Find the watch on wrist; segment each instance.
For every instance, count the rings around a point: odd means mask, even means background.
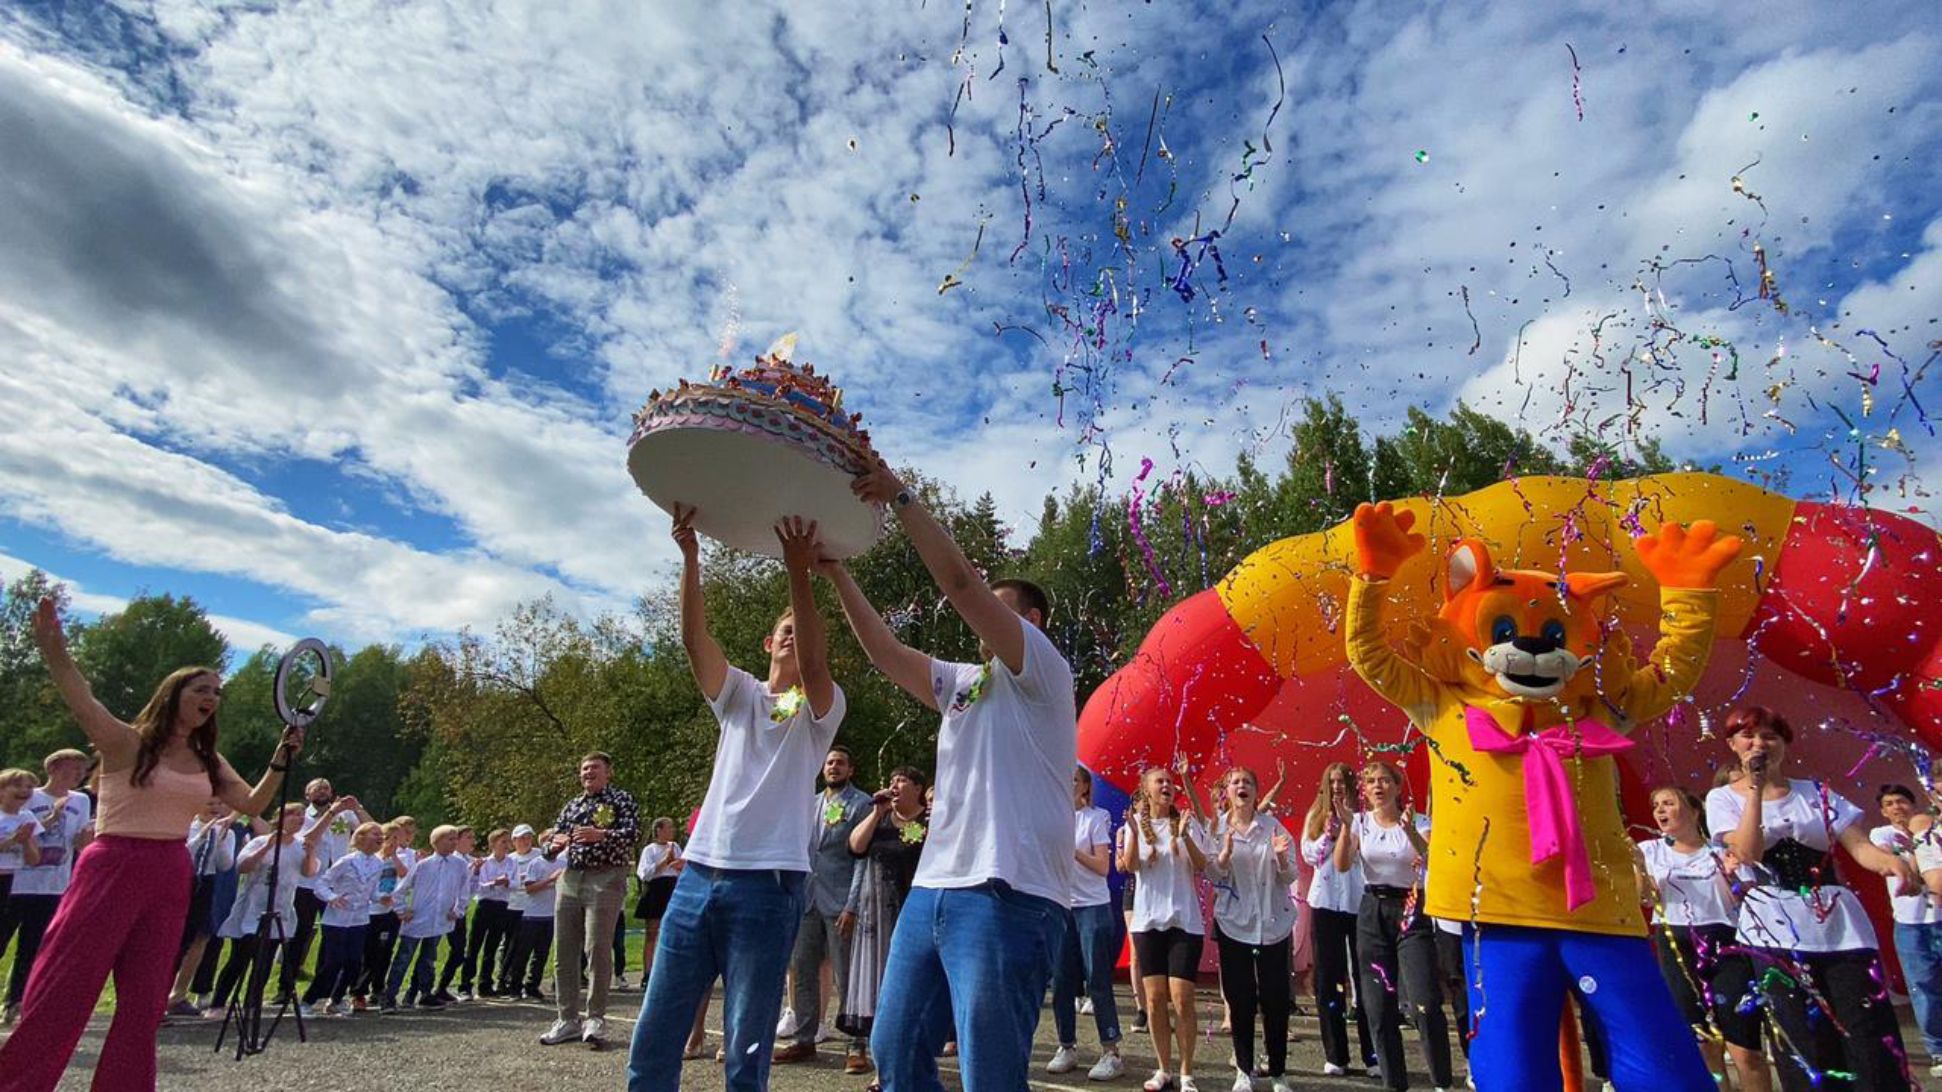
[[[901,510],[908,507],[914,500],[912,493],[907,489],[902,489],[895,496],[892,501],[894,508]]]

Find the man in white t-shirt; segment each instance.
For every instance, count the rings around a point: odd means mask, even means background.
[[[17,937],[4,1006],[0,1006],[0,1026],[12,1026],[43,937],[69,884],[75,858],[93,837],[91,800],[77,789],[87,774],[90,759],[84,751],[65,749],[51,753],[43,760],[44,784],[32,794],[26,807],[40,823],[40,864],[20,870],[15,876],[7,910]],[[0,935],[0,956],[5,954],[7,939]]]
[[[707,627],[692,509],[677,508],[673,534],[684,559],[679,601],[682,638],[696,682],[721,727],[710,784],[687,849],[685,866],[663,916],[646,997],[634,1032],[628,1068],[630,1092],[677,1092],[682,1054],[699,1006],[717,977],[724,979],[724,1076],[729,1089],[766,1088],[786,971],[806,905],[816,776],[845,712],[845,698],[829,673],[825,626],[815,606],[810,573],[819,553],[815,525],[791,517],[777,526],[791,602],[763,644],[770,657],[766,681],[731,666]]]
[[[852,628],[875,667],[924,704],[940,712],[933,818],[917,872],[894,934],[871,1034],[884,1092],[940,1089],[935,1059],[954,1025],[968,1091],[1026,1087],[1033,1039],[1059,946],[1075,868],[1071,779],[1076,768],[1076,707],[1072,669],[1042,630],[1050,606],[1043,591],[1026,580],[985,581],[947,532],[887,466],[881,465],[852,483],[860,499],[890,506],[939,588],[979,640],[982,663],[946,663],[902,644],[842,567],[828,562],[822,570],[835,582]],[[952,1009],[950,996],[979,999]]]
[[[1931,1060],[1942,1063],[1942,910],[1927,890],[1907,896],[1897,894],[1897,881],[1887,880],[1892,909],[1894,945],[1913,1006],[1916,1022]],[[1877,806],[1887,823],[1870,831],[1871,842],[1923,868],[1917,860],[1918,847],[1937,838],[1933,816],[1920,806],[1914,789],[1898,784],[1882,785],[1877,794]]]

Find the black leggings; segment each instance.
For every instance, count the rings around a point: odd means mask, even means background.
[[[1313,979],[1325,1061],[1347,1069],[1350,1064],[1348,1051],[1347,1024],[1351,1009],[1359,1040],[1360,1056],[1365,1066],[1376,1065],[1376,1053],[1370,1037],[1369,1026],[1361,1007],[1352,1004],[1350,985],[1355,968],[1360,966],[1355,933],[1357,916],[1353,913],[1312,907],[1314,954]]]
[[[5,953],[9,936],[17,936],[18,940],[6,992],[6,1004],[17,1007],[22,1001],[27,981],[46,931],[59,907],[61,895],[13,894],[6,900],[5,916],[0,919],[0,955]]]
[[[1229,1007],[1232,1043],[1238,1070],[1249,1074],[1254,1070],[1255,1012],[1258,1003],[1266,1045],[1268,1077],[1279,1078],[1285,1073],[1289,1015],[1292,1004],[1290,973],[1291,937],[1266,945],[1251,945],[1228,938],[1215,924],[1223,996]]]
[[[390,966],[396,945],[401,923],[395,910],[372,914],[369,919],[365,939],[363,972],[352,991],[354,997],[365,998],[373,994],[382,996],[387,985]]]
[[[1792,953],[1769,949],[1752,949],[1727,959],[1713,978],[1714,990],[1721,1006],[1735,1006],[1757,986],[1771,1017],[1790,1042],[1775,1043],[1769,1051],[1779,1072],[1781,1087],[1789,1092],[1864,1090],[1868,1092],[1904,1092],[1910,1087],[1903,1061],[1904,1053],[1898,1019],[1881,983],[1879,958],[1874,950],[1821,953]],[[1797,1054],[1818,1070],[1843,1070],[1855,1074],[1852,1083],[1826,1074],[1817,1086],[1801,1066]],[[1801,989],[1787,981],[1804,973],[1833,1012],[1833,1019]]]
[[[1386,1088],[1400,1091],[1409,1087],[1400,1025],[1405,1011],[1417,1031],[1435,1087],[1452,1088],[1454,1081],[1447,1022],[1443,1009],[1432,921],[1418,911],[1404,929],[1402,922],[1405,899],[1399,895],[1378,893],[1372,886],[1365,893],[1358,917],[1357,940],[1365,961],[1360,986],[1362,1004],[1375,1030],[1383,1082]]]
[[[440,993],[448,992],[452,982],[467,962],[469,924],[467,915],[461,914],[445,937],[447,953],[436,983],[435,992]],[[469,973],[460,978],[462,988],[470,990],[472,977]]]
[[[470,991],[476,981],[486,991],[493,990],[498,980],[496,969],[499,962],[510,962],[510,951],[521,915],[510,910],[506,902],[480,898],[477,902],[462,977],[462,986]]]

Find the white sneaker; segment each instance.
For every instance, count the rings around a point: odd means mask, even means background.
[[[1191,1075],[1183,1073],[1178,1076],[1178,1084],[1179,1092],[1198,1092],[1195,1080]]]
[[[582,1026],[580,1037],[583,1042],[593,1043],[605,1041],[607,1028],[606,1021],[603,1017],[590,1017]]]
[[[818,1044],[829,1042],[836,1038],[836,1032],[833,1025],[832,1020],[826,1020],[818,1029],[815,1041]]]
[[[1237,1072],[1232,1085],[1230,1092],[1253,1092],[1253,1084],[1250,1075],[1245,1072]]]
[[[1272,1082],[1270,1092],[1294,1092],[1292,1086],[1283,1078],[1275,1078]]]
[[[1078,1014],[1083,1015],[1091,1015],[1094,1011],[1093,1003],[1089,996],[1079,1001],[1078,1010]]]
[[[776,1036],[777,1040],[794,1038],[798,1027],[798,1021],[793,1008],[784,1008],[776,1029]]]
[[[1343,1066],[1330,1062],[1325,1062],[1322,1071],[1322,1075],[1327,1076],[1345,1076],[1348,1072]]]
[[[551,1026],[538,1040],[542,1045],[554,1045],[579,1040],[581,1027],[580,1022],[562,1019],[558,1019]]]
[[[1936,1061],[1929,1067],[1928,1074],[1932,1077],[1942,1078],[1942,1061]]]
[[[1163,1070],[1156,1070],[1152,1076],[1142,1085],[1144,1092],[1162,1092],[1173,1087],[1172,1078]]]
[[[1078,1059],[1076,1048],[1071,1046],[1061,1045],[1056,1050],[1054,1054],[1046,1066],[1046,1072],[1053,1074],[1063,1074],[1071,1071],[1076,1067]]]
[[[1095,1081],[1105,1081],[1117,1079],[1124,1074],[1124,1062],[1117,1052],[1104,1053],[1088,1072],[1088,1079]]]
[[[302,1018],[308,1020],[314,1020],[319,1017],[319,1013],[316,1007],[308,1003],[299,1003],[297,1007],[297,1011]]]

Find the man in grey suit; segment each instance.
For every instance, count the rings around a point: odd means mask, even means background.
[[[814,798],[814,839],[804,915],[794,950],[791,967],[794,984],[791,1006],[799,1024],[793,1042],[775,1049],[774,1062],[785,1063],[813,1060],[818,1052],[816,1042],[821,1021],[819,971],[825,957],[832,962],[833,1006],[839,1008],[847,986],[850,940],[856,920],[856,906],[852,901],[852,882],[859,860],[849,852],[849,834],[872,809],[872,797],[851,784],[853,765],[850,750],[839,744],[829,749],[822,770],[826,789]],[[863,1040],[851,1040],[845,1072],[856,1074],[870,1071]]]

